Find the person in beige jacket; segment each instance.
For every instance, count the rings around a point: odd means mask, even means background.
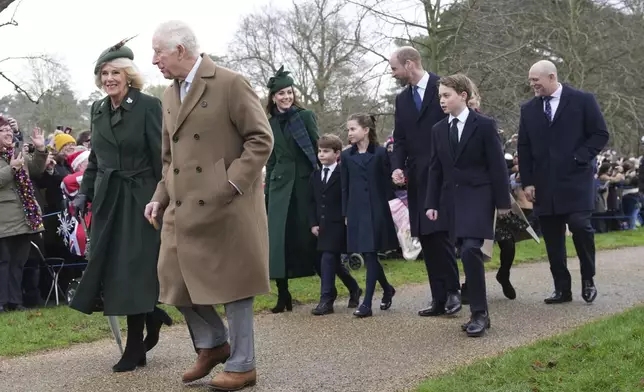
[[[165,78],[174,80],[163,94],[162,156],[163,162],[162,179],[145,212],[147,218],[157,225],[163,215],[158,273],[160,285],[160,302],[178,307],[188,323],[198,355],[195,365],[184,374],[183,382],[191,382],[207,376],[216,365],[225,362],[224,372],[217,374],[210,384],[215,390],[239,390],[256,383],[253,329],[253,297],[269,292],[268,263],[268,230],[261,175],[272,149],[273,140],[269,124],[258,97],[244,77],[230,70],[216,65],[209,56],[199,53],[197,40],[191,28],[181,21],[170,21],[159,26],[153,36],[154,62]],[[229,327],[230,346],[227,331],[213,305],[224,304]]]

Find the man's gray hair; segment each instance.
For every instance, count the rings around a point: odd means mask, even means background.
[[[158,26],[154,33],[153,37],[161,40],[168,49],[175,50],[177,46],[181,45],[185,48],[188,55],[195,57],[199,56],[199,47],[196,36],[194,32],[189,25],[184,22],[177,20],[173,20],[165,22]]]

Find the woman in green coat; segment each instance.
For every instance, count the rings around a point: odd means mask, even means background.
[[[282,68],[269,81],[268,86],[270,93],[267,108],[270,123],[274,137],[274,147],[266,168],[265,192],[268,217],[270,277],[276,280],[278,291],[278,302],[271,312],[276,313],[292,310],[292,297],[288,288],[288,279],[315,275],[317,259],[316,240],[311,231],[308,220],[308,213],[311,199],[310,176],[317,167],[317,149],[318,131],[314,113],[298,106],[293,87],[293,79]]]
[[[144,218],[144,208],[152,196],[161,177],[161,135],[162,105],[157,98],[141,93],[142,78],[134,64],[132,51],[121,42],[103,52],[99,57],[94,71],[96,85],[107,93],[107,97],[95,102],[91,109],[92,148],[88,166],[83,176],[80,193],[73,201],[77,212],[84,213],[90,201],[92,213],[89,262],[70,306],[88,315],[95,310],[95,299],[102,294],[104,314],[108,316],[127,315],[127,343],[122,358],[112,369],[116,372],[130,371],[146,364],[146,352],[157,343],[161,324],[171,322],[167,314],[156,307],[159,294],[157,263],[160,241],[159,232]],[[147,323],[147,337],[143,340],[143,331]]]

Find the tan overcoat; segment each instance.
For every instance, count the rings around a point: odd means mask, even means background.
[[[222,304],[269,292],[267,222],[261,175],[272,149],[273,139],[269,124],[258,97],[249,84],[241,75],[215,64],[207,55],[202,55],[203,59],[183,103],[179,99],[180,82],[176,81],[164,91],[162,143],[163,176],[152,199],[161,203],[165,209],[161,234],[161,247],[158,266],[161,302],[177,306]],[[229,181],[239,188],[241,195],[235,192]]]

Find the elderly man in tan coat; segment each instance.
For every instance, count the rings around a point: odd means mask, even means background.
[[[160,301],[177,307],[183,314],[189,326],[198,355],[195,365],[183,375],[183,382],[191,382],[207,376],[217,364],[225,362],[224,372],[217,374],[210,384],[217,390],[239,390],[256,383],[253,325],[253,297],[269,292],[267,220],[261,181],[262,170],[271,152],[273,140],[268,121],[257,96],[249,84],[241,75],[215,64],[208,55],[200,54],[196,38],[190,27],[180,21],[170,21],[159,26],[153,37],[153,62],[167,79],[174,80],[163,94],[163,123],[162,136],[163,177],[144,214],[153,224],[163,216],[159,264]],[[224,303],[230,336],[214,307]]]

